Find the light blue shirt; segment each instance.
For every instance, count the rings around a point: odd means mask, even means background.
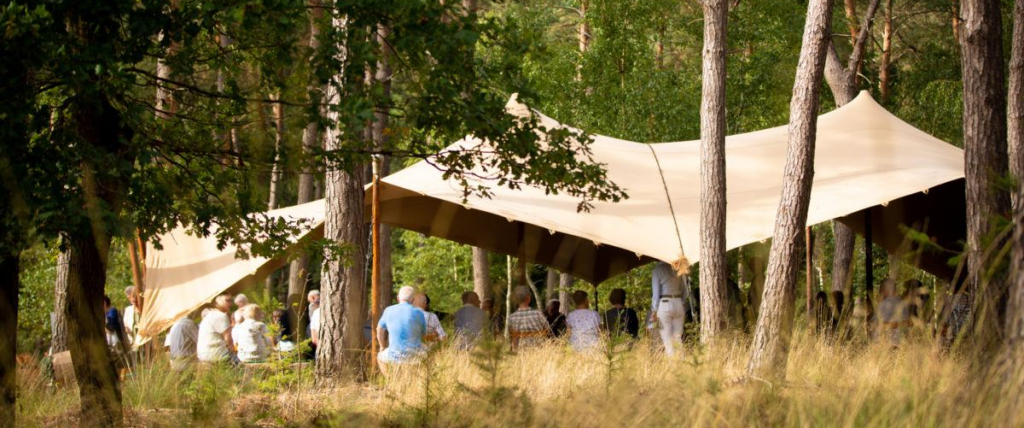
[[[420,352],[422,345],[422,338],[426,330],[426,319],[423,312],[408,302],[402,302],[385,308],[377,326],[388,332],[388,348],[382,351],[380,357],[387,361],[397,362],[408,358]]]

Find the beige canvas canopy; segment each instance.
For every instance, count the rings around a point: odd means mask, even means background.
[[[550,266],[595,283],[656,259],[672,263],[683,258],[692,263],[699,261],[700,176],[699,141],[644,144],[593,134],[593,158],[607,166],[608,178],[628,192],[629,199],[617,203],[597,202],[589,213],[577,213],[578,198],[565,195],[549,195],[535,187],[511,190],[483,180],[471,183],[489,186],[493,197],[470,196],[466,200],[456,179],[445,180],[438,168],[424,161],[382,179],[382,223],[503,253],[521,256],[530,261]],[[850,215],[874,207],[874,231],[880,245],[895,250],[903,240],[902,226],[940,229],[942,243],[949,244],[963,235],[963,151],[907,124],[880,106],[864,91],[852,103],[819,117],[814,179],[807,224],[841,218],[863,232],[863,215]],[[772,237],[781,190],[787,147],[786,125],[726,138],[727,178],[727,247],[731,249]],[[565,126],[512,100],[507,109],[517,115],[535,114],[548,129]],[[942,275],[948,274],[943,254],[922,260],[922,266]],[[461,150],[482,143],[469,137],[450,146],[447,150]]]
[[[675,261],[685,257],[691,262],[699,262],[699,141],[647,144],[594,135],[593,157],[607,166],[608,178],[626,190],[630,198],[618,203],[596,202],[591,212],[577,213],[578,198],[547,194],[537,187],[511,191],[492,182],[473,183],[490,186],[492,198],[470,197],[464,201],[462,189],[455,180],[445,180],[438,169],[424,161],[383,179],[381,190],[383,223],[511,255],[558,269],[595,283],[654,260]],[[871,216],[875,242],[893,251],[902,243],[904,226],[926,231],[935,243],[949,248],[964,236],[963,152],[894,117],[863,92],[854,102],[819,117],[814,180],[808,222],[812,224],[838,218],[863,234],[866,217]],[[159,238],[164,248],[158,251],[150,244],[146,255],[145,306],[139,329],[140,338],[146,341],[223,292],[242,291],[284,264],[284,259],[238,259],[232,246],[218,251],[214,238],[198,238],[178,229]],[[727,244],[730,249],[771,237],[781,189],[788,134],[785,126],[727,137]],[[314,228],[302,236],[322,234],[323,200],[269,212],[269,216],[312,219]],[[934,253],[920,259],[921,267],[948,277],[947,254]],[[548,129],[565,126],[512,100],[508,107],[515,115],[535,114]],[[471,137],[449,146],[453,150],[481,143]]]
[[[285,264],[286,257],[271,259],[256,257],[241,259],[237,257],[238,249],[230,244],[218,250],[214,227],[209,237],[192,236],[185,228],[178,228],[157,238],[164,249],[158,250],[153,243],[148,244],[145,261],[145,284],[143,296],[144,306],[138,325],[136,345],[141,344],[168,328],[179,319],[209,303],[218,295],[227,292],[235,293],[250,287]],[[266,213],[269,218],[293,221],[305,219],[309,228],[294,238],[296,242],[307,237],[313,238],[321,236],[325,209],[323,200],[270,211]]]

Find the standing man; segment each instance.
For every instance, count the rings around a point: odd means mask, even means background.
[[[688,279],[678,276],[672,266],[664,262],[659,262],[652,271],[652,291],[651,322],[657,322],[660,327],[660,333],[667,355],[671,357],[675,355],[676,348],[682,346],[682,339],[686,310],[684,298],[689,291]]]
[[[487,323],[487,317],[483,310],[479,308],[480,300],[477,294],[471,290],[463,293],[461,297],[463,305],[454,315],[454,325],[456,338],[458,348],[466,350],[471,349],[474,344],[479,337]]]
[[[422,340],[427,328],[427,320],[424,312],[411,304],[416,290],[409,286],[402,286],[397,294],[398,303],[386,308],[382,314],[377,327],[377,337],[382,349],[378,354],[378,362],[381,372],[387,375],[389,367],[406,363],[415,360],[422,351]]]
[[[124,291],[129,304],[123,311],[123,323],[126,335],[127,344],[131,345],[135,337],[135,327],[138,316],[136,309],[137,307],[137,297],[134,286],[127,286]]]

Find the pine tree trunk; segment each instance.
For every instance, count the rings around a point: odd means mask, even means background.
[[[890,94],[890,71],[893,29],[892,16],[892,12],[893,0],[886,0],[886,5],[884,14],[883,33],[882,50],[881,61],[879,67],[879,85],[880,101],[883,105],[888,101]]]
[[[473,246],[472,250],[474,289],[481,301],[490,299],[495,304],[494,295],[491,284],[489,255],[487,251]]]
[[[704,26],[703,71],[703,89],[701,111],[701,144],[700,148],[701,174],[701,218],[700,223],[701,241],[700,258],[701,342],[707,344],[728,326],[728,299],[726,285],[728,274],[726,259],[726,185],[725,128],[727,24],[728,4],[727,0],[705,0],[703,4]]]
[[[281,153],[284,147],[284,115],[282,103],[274,103],[272,106],[275,134],[274,155],[268,193],[268,210],[273,210],[278,208],[281,190],[282,169],[281,162]],[[274,286],[277,279],[274,275],[268,275],[265,281],[265,288],[268,296],[274,296]],[[279,94],[273,94],[270,98],[275,101],[279,98]],[[285,271],[280,274],[285,275]]]
[[[1008,214],[1010,206],[1009,194],[996,183],[1008,173],[1008,158],[1006,145],[1007,131],[1006,100],[1001,18],[999,0],[966,0],[961,5],[961,63],[963,83],[963,129],[964,133],[967,221],[967,262],[970,291],[975,303],[973,326],[981,349],[988,349],[1002,328],[1001,304],[1005,302],[1005,290],[993,280],[990,284],[983,274],[991,265],[985,258],[986,240],[995,225],[992,217]]]
[[[66,250],[61,252],[58,256],[56,268],[56,277],[54,295],[54,309],[53,307],[54,321],[52,326],[51,351],[53,354],[68,351],[67,320],[66,316],[68,285],[68,280],[70,273],[69,267],[70,259]]]
[[[1009,345],[1018,349],[1024,348],[1024,219],[1024,164],[1024,0],[1017,0],[1015,4],[1010,66],[1009,71],[1008,112],[1008,145],[1010,174],[1016,178],[1017,190],[1012,201],[1014,223],[1015,227],[1011,257],[1010,289],[1009,304],[1006,320],[1007,341]]]
[[[807,217],[812,182],[819,94],[830,32],[832,0],[811,0],[809,4],[800,57],[797,69],[790,111],[789,140],[783,186],[768,265],[764,296],[755,332],[748,372],[753,376],[784,379],[792,331],[796,278],[799,266],[802,239]]]
[[[103,299],[106,279],[105,268],[105,255],[109,249],[110,238],[97,237],[90,233],[82,233],[82,236],[67,238],[68,276],[68,292],[66,309],[68,345],[79,390],[83,426],[122,426],[121,394],[118,383],[118,376],[111,353],[107,345],[104,331],[105,319],[103,311]]]
[[[303,254],[291,262],[289,269],[289,281],[286,301],[291,325],[295,334],[300,336],[306,331],[309,315],[305,313],[307,307],[305,297],[310,283],[309,260],[308,255]],[[314,173],[315,167],[312,158],[315,149],[322,146],[317,118],[315,117],[306,124],[302,135],[303,167],[299,177],[297,203],[302,204],[316,200]],[[310,8],[310,24],[309,47],[312,52],[320,48],[318,23],[323,13],[320,0],[311,0],[309,4]],[[320,90],[314,86],[310,85],[306,87],[312,103],[320,100],[316,95]],[[318,108],[317,114],[322,116],[323,110]]]
[[[393,285],[392,235],[390,225],[380,224],[380,251],[378,255],[380,266],[380,297],[378,309],[382,312],[392,301],[394,292]],[[390,34],[390,28],[384,25],[379,25],[375,35],[373,36],[380,50],[380,54],[374,78],[375,83],[380,86],[384,99],[389,99],[391,92],[392,69],[390,63],[390,48],[385,41]],[[384,150],[388,148],[389,137],[388,133],[390,113],[388,105],[379,105],[375,114],[375,118],[372,128],[372,141],[376,150]],[[390,156],[384,156],[381,162],[379,173],[383,178],[390,174]]]
[[[365,307],[365,277],[366,231],[364,224],[364,171],[362,167],[355,167],[348,171],[328,166],[325,182],[326,211],[325,216],[324,237],[342,246],[347,250],[344,255],[332,254],[325,261],[322,273],[321,302],[321,317],[316,362],[316,374],[318,383],[355,374],[360,366],[363,314]],[[329,123],[336,124],[327,130],[324,147],[328,151],[345,149],[344,121],[335,110],[327,114]],[[344,73],[339,73],[327,91],[327,105],[338,105],[341,99],[340,88]],[[347,25],[347,18],[335,18],[332,24],[342,32]],[[340,46],[339,53],[343,58],[346,54],[346,46]]]
[[[11,249],[9,253],[0,255],[0,428],[13,428],[15,424],[17,385],[17,366],[16,361],[17,343],[18,310],[20,285],[19,280],[19,254]]]

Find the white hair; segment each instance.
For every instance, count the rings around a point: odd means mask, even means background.
[[[249,299],[245,295],[241,293],[234,297],[234,302],[238,307],[244,306],[249,303]]]
[[[124,292],[127,296],[131,296],[134,294],[135,288],[134,286],[129,286],[125,288]]]
[[[321,294],[320,290],[316,289],[315,289],[308,292],[307,297],[310,297],[315,295],[319,295]]]
[[[408,286],[404,286],[400,288],[398,293],[397,298],[399,302],[411,302],[416,292],[415,288]]]

